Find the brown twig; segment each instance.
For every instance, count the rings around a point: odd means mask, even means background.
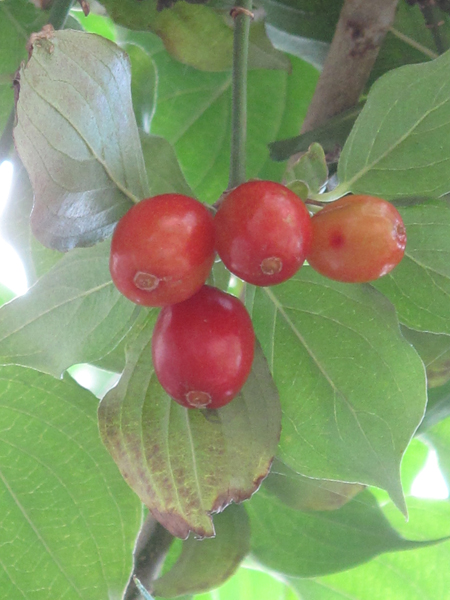
[[[320,125],[333,116],[355,105],[358,101],[366,83],[387,31],[394,21],[396,7],[399,0],[346,0],[343,7],[324,67],[302,128],[303,133]]]

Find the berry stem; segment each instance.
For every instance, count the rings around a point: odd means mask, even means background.
[[[64,25],[71,7],[73,3],[73,0],[55,0],[51,8],[49,15],[48,24],[52,25],[56,29],[61,29]]]
[[[249,33],[251,17],[252,0],[239,0],[231,12],[235,21],[233,55],[232,86],[232,136],[229,181],[229,188],[235,187],[246,180],[246,137],[247,115],[247,66]]]

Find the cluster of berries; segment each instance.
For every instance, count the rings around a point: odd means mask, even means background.
[[[252,367],[255,339],[251,319],[244,306],[237,298],[205,284],[214,262],[216,252],[230,272],[247,282],[262,287],[285,282],[298,271],[306,259],[313,268],[327,277],[343,282],[367,282],[385,275],[402,259],[406,243],[406,233],[401,217],[393,205],[381,199],[369,196],[347,196],[326,206],[312,217],[299,197],[283,185],[267,181],[250,181],[231,190],[223,199],[214,218],[208,208],[193,198],[178,194],[166,194],[143,200],[125,214],[114,231],[111,248],[110,269],[113,281],[121,293],[137,304],[163,307],[158,317],[152,339],[152,353],[155,372],[162,386],[173,399],[187,408],[218,408],[233,400],[244,384]]]

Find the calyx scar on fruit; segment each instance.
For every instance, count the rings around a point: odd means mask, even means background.
[[[255,338],[251,319],[244,306],[237,298],[210,286],[203,286],[199,292],[185,301],[162,309],[157,320],[152,339],[152,355],[156,376],[167,393],[180,404],[188,408],[204,408],[215,409],[226,405],[238,394],[248,377],[251,369],[254,355]]]
[[[348,195],[326,206],[312,217],[312,242],[307,257],[309,263],[316,271],[329,278],[343,282],[360,283],[372,281],[390,272],[403,258],[406,245],[406,230],[400,214],[392,204],[380,198],[364,195]]]
[[[217,251],[224,264],[231,272],[249,283],[260,286],[269,286],[285,281],[294,275],[303,264],[311,243],[311,220],[307,208],[296,194],[281,184],[269,181],[249,181],[230,191],[223,200],[214,219]]]
[[[113,281],[120,292],[135,303],[147,306],[163,306],[185,300],[198,291],[207,279],[214,261],[214,228],[212,216],[204,205],[192,198],[179,194],[165,194],[143,200],[131,208],[121,219],[117,225],[112,238],[110,261],[110,270]]]

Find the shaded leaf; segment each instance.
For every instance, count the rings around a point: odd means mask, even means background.
[[[171,569],[153,582],[152,593],[158,597],[170,598],[184,594],[197,593],[209,590],[217,587],[229,578],[237,568],[250,549],[250,528],[249,521],[245,508],[240,505],[231,505],[222,513],[216,515],[214,519],[215,535],[213,539],[199,540],[192,536],[183,542],[181,553],[178,559]]]
[[[317,511],[336,510],[345,504],[364,489],[363,485],[317,479],[307,478],[297,473],[282,463],[279,459],[275,459],[269,475],[264,481],[263,488],[284,504],[293,509],[305,511]]]
[[[246,505],[252,529],[252,554],[256,559],[269,568],[291,576],[314,577],[325,574],[345,570],[367,561],[384,552],[412,549],[434,543],[438,540],[420,542],[406,540],[392,527],[370,492],[364,491],[346,505],[335,511],[305,513],[287,507],[261,489]]]
[[[67,30],[44,34],[35,42],[31,58],[20,72],[20,93],[17,108],[18,123],[14,130],[16,147],[30,177],[35,195],[35,203],[32,215],[32,228],[35,235],[44,245],[63,251],[79,246],[91,245],[110,235],[116,222],[133,203],[147,196],[148,187],[130,95],[130,70],[128,58],[115,44],[101,37],[83,32]]]
[[[427,376],[427,384],[429,388],[443,386],[450,378],[450,336],[435,334],[427,332],[417,331],[402,326],[401,329],[403,335],[415,348],[423,361],[426,368]]]
[[[180,62],[200,70],[217,72],[232,69],[233,38],[232,19],[228,16],[228,12],[216,11],[207,6],[190,4],[182,1],[177,2],[175,6],[169,10],[158,11],[155,0],[148,0],[144,3],[137,3],[132,0],[100,0],[113,20],[118,24],[133,30],[142,31],[152,31],[161,38],[167,51]],[[256,22],[251,25],[248,62],[249,68],[281,69],[289,70],[289,59],[273,47],[265,32],[263,23]]]
[[[450,51],[426,64],[408,65],[387,73],[375,83],[345,145],[340,158],[338,169],[340,184],[334,193],[341,195],[347,192],[371,194],[391,199],[408,196],[425,196],[438,197],[450,191],[450,83],[446,77],[450,64]]]
[[[76,250],[65,256],[25,294],[0,309],[0,364],[17,364],[34,368],[58,377],[67,368],[76,363],[93,361],[107,354],[127,333],[140,309],[120,294],[112,283],[109,271],[109,243],[105,242],[90,249]]]
[[[444,419],[437,423],[430,422],[430,428],[425,434],[425,439],[431,443],[437,454],[440,469],[450,491],[450,419]]]
[[[169,142],[160,136],[150,135],[141,132],[140,136],[145,163],[150,186],[150,195],[153,196],[160,194],[171,193],[178,193],[193,197],[193,193],[186,181],[180,167],[173,148]]]
[[[402,338],[392,305],[368,286],[343,284],[323,278],[308,267],[303,267],[292,279],[281,285],[270,288],[251,288],[247,290],[248,308],[280,394],[283,412],[283,425],[278,457],[297,472],[311,477],[373,485],[386,489],[399,507],[404,510],[399,471],[401,458],[424,413],[426,398],[426,384],[423,363],[412,347]]]
[[[131,63],[131,70],[132,74],[131,83],[131,88],[133,108],[138,127],[148,134],[150,130],[151,121],[156,107],[157,91],[157,75],[156,68],[151,58],[143,49],[136,45],[132,44],[124,44],[124,48],[127,53]],[[149,173],[147,169],[147,177]]]
[[[324,151],[320,144],[315,143],[310,146],[308,150],[286,173],[286,179],[288,183],[292,181],[300,181],[306,183],[309,190],[313,193],[318,193],[328,179],[328,170]]]
[[[30,223],[30,217],[33,201],[33,193],[27,173],[17,155],[13,161],[13,175],[9,197],[0,222],[0,229],[2,237],[15,248],[24,266],[27,277],[28,284],[32,285],[62,258],[63,254],[47,248],[40,244],[31,232]]]
[[[158,520],[175,536],[186,538],[190,531],[201,537],[214,535],[214,530],[210,514],[221,510],[233,501],[239,502],[249,497],[259,486],[262,479],[266,476],[279,439],[280,411],[277,393],[261,352],[257,351],[252,373],[240,394],[228,405],[216,411],[186,409],[169,398],[158,383],[152,368],[150,344],[156,311],[151,311],[135,343],[128,349],[126,369],[118,385],[105,396],[99,407],[100,430],[104,441],[127,481]]]
[[[450,223],[450,206],[445,200],[427,201],[419,201],[397,206],[405,224],[407,235],[407,244],[404,258],[392,272],[371,284],[388,297],[395,305],[401,323],[411,328],[429,332],[450,334],[450,260],[450,238],[448,234]]]
[[[0,458],[2,467],[0,477],[0,502],[2,509],[2,529],[0,549],[0,594],[2,598],[33,598],[37,600],[48,600],[49,596],[71,600],[97,600],[101,598],[118,598],[126,582],[131,566],[131,554],[134,540],[141,518],[141,505],[123,482],[113,462],[99,440],[96,416],[97,399],[70,379],[59,381],[31,370],[9,367],[0,370]]]
[[[269,144],[270,154],[271,158],[276,161],[282,161],[286,160],[291,156],[299,152],[306,152],[312,143],[316,142],[321,144],[325,152],[330,153],[343,146],[364,104],[361,103],[356,106],[333,117],[324,124],[317,128],[295,137],[275,142]]]
[[[46,20],[46,16],[27,0],[1,0],[0,5],[0,133],[2,132],[14,104],[13,84],[14,74],[27,54],[26,46],[30,32],[40,30]]]
[[[142,46],[151,54],[159,72],[158,104],[152,123],[152,133],[164,137],[173,145],[183,172],[196,197],[209,203],[214,203],[227,187],[231,138],[231,76],[227,73],[207,73],[186,67],[171,58],[163,49],[160,40],[151,34],[128,33],[126,39]],[[247,177],[280,180],[285,167],[269,160],[267,144],[274,139],[291,135],[298,131],[313,93],[318,74],[313,68],[297,59],[292,59],[293,70],[291,76],[282,71],[250,71],[248,75],[248,104],[252,107],[248,114]]]

